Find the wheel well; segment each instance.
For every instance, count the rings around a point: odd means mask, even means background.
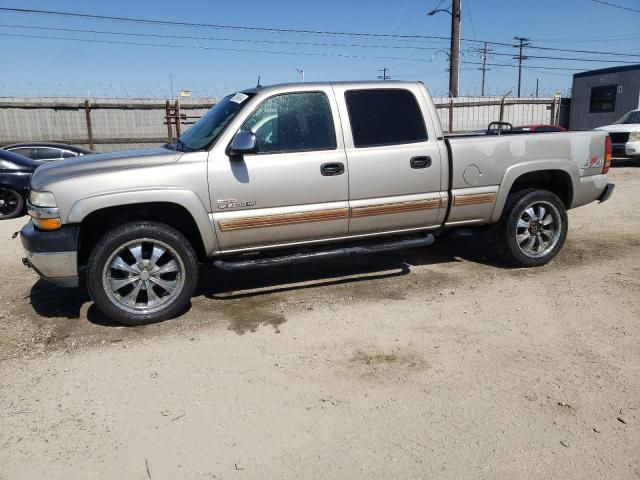
[[[156,221],[171,226],[180,232],[188,239],[201,261],[206,257],[205,250],[199,230],[195,221],[190,213],[182,205],[166,202],[154,202],[150,203],[117,206],[101,209],[93,212],[83,219],[80,225],[80,233],[79,264],[85,264],[95,244],[108,230],[127,222],[139,220]]]
[[[517,178],[511,187],[509,194],[522,190],[530,188],[536,188],[549,191],[557,195],[563,202],[567,210],[570,206],[573,198],[573,187],[570,175],[564,171],[558,170],[545,170],[526,173]]]

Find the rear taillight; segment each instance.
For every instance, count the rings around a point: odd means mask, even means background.
[[[605,141],[605,151],[604,162],[602,172],[604,174],[608,173],[612,159],[612,143],[611,139],[609,135],[607,135]]]

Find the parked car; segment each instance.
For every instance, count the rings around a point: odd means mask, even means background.
[[[30,158],[40,163],[76,157],[96,153],[90,150],[75,146],[57,143],[39,142],[23,143],[8,145],[1,148],[3,149]]]
[[[94,155],[39,166],[32,178],[28,210],[33,220],[20,231],[27,263],[44,278],[58,285],[76,287],[83,274],[90,294],[100,311],[117,322],[134,325],[170,318],[183,311],[196,287],[200,262],[212,261],[217,268],[234,271],[430,245],[441,232],[455,227],[492,226],[506,262],[525,268],[547,264],[561,249],[568,231],[567,209],[610,198],[614,187],[607,179],[612,147],[606,132],[571,132],[564,134],[445,137],[433,102],[423,83],[387,82],[307,83],[254,88],[225,97],[172,144],[165,147]]]
[[[0,150],[0,220],[15,218],[25,213],[25,203],[31,176],[39,164],[30,159],[11,152]]]
[[[612,124],[596,128],[596,130],[600,130],[608,132],[612,141],[614,154],[629,157],[640,156],[640,110],[634,110],[629,112]]]
[[[533,124],[531,125],[514,126],[512,130],[513,133],[539,133],[562,132],[566,132],[567,130],[561,126],[557,125],[545,124]]]

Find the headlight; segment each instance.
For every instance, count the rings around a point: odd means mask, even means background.
[[[56,201],[54,195],[49,192],[43,192],[31,191],[29,197],[29,201],[33,206],[42,207],[53,208],[57,207]]]
[[[631,132],[629,135],[629,141],[640,141],[640,131],[635,131],[637,132]]]
[[[28,208],[28,213],[32,218],[33,224],[38,228],[42,230],[55,230],[61,228],[62,224],[54,195],[49,192],[43,192],[31,191],[29,197]]]

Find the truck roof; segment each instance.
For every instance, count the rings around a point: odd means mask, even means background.
[[[400,85],[410,85],[423,84],[419,81],[405,81],[389,80],[381,81],[337,81],[315,82],[296,82],[276,84],[257,87],[241,90],[244,93],[254,93],[275,90],[281,90],[284,88],[298,88],[303,87],[308,88],[332,86],[351,86],[363,88],[374,87],[378,88],[383,85],[395,86]]]

